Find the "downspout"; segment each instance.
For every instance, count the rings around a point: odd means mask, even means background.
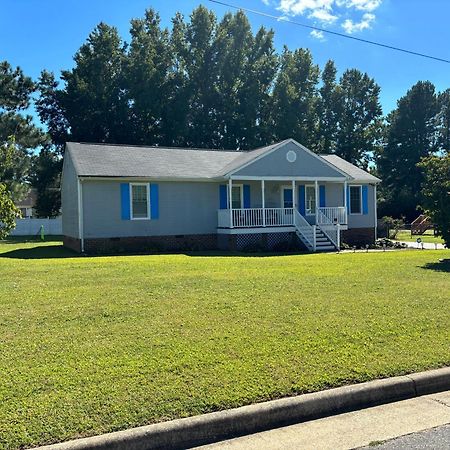
[[[79,221],[78,225],[79,229],[79,233],[80,245],[81,253],[84,253],[84,226],[83,207],[82,186],[81,180],[82,179],[78,178],[78,215]]]

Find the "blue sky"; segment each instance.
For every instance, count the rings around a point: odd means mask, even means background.
[[[57,72],[73,65],[72,57],[94,27],[101,21],[117,27],[123,38],[128,41],[129,19],[142,16],[146,7],[152,7],[159,11],[164,25],[170,26],[170,20],[177,10],[188,16],[193,9],[201,3],[214,10],[220,18],[229,8],[205,1],[191,0],[155,0],[151,1],[135,0],[0,0],[0,60],[6,59],[13,65],[18,65],[29,75],[36,79],[43,68]],[[238,5],[348,34],[450,59],[450,28],[447,21],[450,16],[450,1],[446,0],[224,0],[229,3]],[[329,35],[312,35],[310,31],[285,22],[248,14],[254,30],[262,25],[273,28],[276,32],[275,43],[279,50],[286,44],[289,48],[306,47],[312,50],[315,61],[322,67],[329,58],[335,61],[339,72],[354,67],[366,72],[376,80],[381,87],[381,101],[385,114],[393,109],[398,98],[403,95],[412,84],[419,80],[431,80],[439,90],[450,88],[450,65],[379,48]]]

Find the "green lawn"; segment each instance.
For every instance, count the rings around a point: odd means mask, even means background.
[[[396,236],[395,240],[401,241],[416,242],[417,238],[421,238],[422,242],[443,244],[444,243],[443,239],[439,236],[434,236],[433,230],[428,230],[422,235],[415,235],[411,236],[411,232],[408,230],[400,230]]]
[[[437,261],[450,255],[448,251],[408,251],[369,253],[315,254],[264,257],[180,255],[97,257],[79,257],[61,247],[59,242],[43,243],[23,243],[17,240],[0,244],[0,448],[15,449],[132,427],[370,379],[416,371],[450,364],[450,263]]]

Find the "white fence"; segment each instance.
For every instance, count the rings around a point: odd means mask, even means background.
[[[16,226],[14,230],[12,230],[10,234],[13,236],[27,236],[38,235],[40,234],[41,226],[43,226],[45,235],[62,235],[62,220],[60,216],[56,218],[52,218],[42,219],[32,218],[16,219]]]

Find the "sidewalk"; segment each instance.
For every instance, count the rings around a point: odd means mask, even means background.
[[[417,242],[405,241],[394,241],[404,244],[406,244],[408,248],[421,249],[423,245],[423,249],[427,249],[438,250],[445,249],[444,245],[439,243],[440,244],[421,242],[423,243],[418,244]]]
[[[283,449],[289,448],[323,450],[354,449],[408,434],[429,429],[450,423],[450,391],[424,396],[338,415],[277,429],[272,430],[200,447],[197,449],[220,450],[244,450]]]

